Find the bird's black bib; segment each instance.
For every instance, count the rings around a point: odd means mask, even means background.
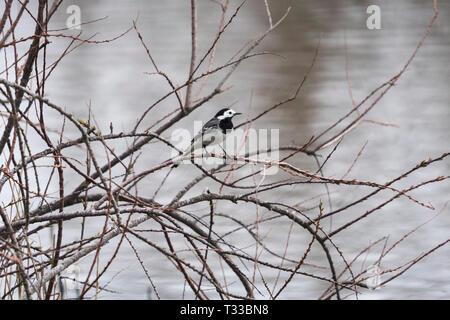
[[[222,131],[222,133],[226,134],[226,130],[230,130],[233,129],[233,124],[231,120],[231,118],[226,118],[219,121],[219,127]]]

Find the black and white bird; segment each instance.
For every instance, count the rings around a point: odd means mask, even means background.
[[[202,129],[192,140],[189,147],[183,151],[179,158],[175,163],[175,166],[177,166],[183,158],[199,149],[204,149],[208,153],[207,147],[213,146],[219,144],[223,142],[226,134],[230,132],[234,127],[232,121],[233,117],[242,113],[237,112],[230,108],[224,108],[216,113],[216,115],[207,122],[205,124]]]

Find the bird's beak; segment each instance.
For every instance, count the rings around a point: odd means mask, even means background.
[[[237,112],[232,116],[241,115],[242,115],[242,113]]]

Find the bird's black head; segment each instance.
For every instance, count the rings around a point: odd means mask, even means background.
[[[222,108],[215,116],[215,117],[221,120],[223,119],[230,118],[230,119],[236,115],[237,115],[241,114],[237,112],[232,109],[228,108]]]

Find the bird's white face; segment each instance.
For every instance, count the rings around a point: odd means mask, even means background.
[[[231,118],[235,115],[240,113],[238,113],[232,109],[228,109],[228,110],[224,112],[225,113],[217,118],[221,120],[223,119],[230,118]]]

